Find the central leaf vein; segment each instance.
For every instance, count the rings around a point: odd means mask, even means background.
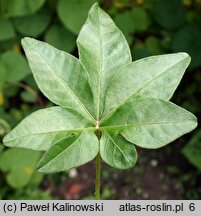
[[[91,113],[89,111],[80,100],[78,97],[69,86],[69,84],[68,86],[64,79],[58,76],[57,73],[54,72],[54,70],[42,55],[35,49],[36,53],[40,56],[50,69],[53,73],[52,73],[54,77],[56,77],[59,82],[63,87],[64,85],[64,88],[68,90],[78,103],[85,111],[88,115],[94,124],[94,122],[95,120]],[[33,47],[32,49],[34,49]]]
[[[104,120],[105,121],[111,117],[117,109],[127,102],[127,101],[133,97],[137,96],[139,92],[143,90],[145,88],[151,83],[155,80],[163,75],[169,70],[170,70],[177,65],[181,63],[181,62],[187,60],[185,59],[182,60],[178,62],[174,65],[165,70],[161,73],[160,73],[156,76],[154,77],[146,83],[144,84],[146,85],[144,85],[135,92],[128,97],[123,101],[115,107],[107,114],[101,119],[101,124]],[[118,72],[119,73],[121,72],[121,68]],[[114,80],[115,76],[115,74],[113,77]],[[111,81],[112,83],[112,80]]]

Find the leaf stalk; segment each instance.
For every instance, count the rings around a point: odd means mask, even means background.
[[[96,157],[96,173],[95,188],[95,198],[96,200],[100,200],[100,185],[101,169],[101,160],[100,153],[98,153]]]

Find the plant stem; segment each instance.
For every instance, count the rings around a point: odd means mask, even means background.
[[[100,200],[100,184],[101,168],[101,160],[100,153],[98,153],[96,157],[96,174],[95,189],[95,198],[96,200]]]

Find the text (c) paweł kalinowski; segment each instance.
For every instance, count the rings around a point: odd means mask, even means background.
[[[77,211],[92,212],[96,212],[103,211],[103,203],[85,204],[74,204],[66,203],[62,204],[58,202],[59,203],[55,203],[37,204],[32,205],[34,204],[21,203],[20,206],[20,211],[22,212],[26,211],[30,211],[34,212],[36,211],[40,212],[47,211]]]

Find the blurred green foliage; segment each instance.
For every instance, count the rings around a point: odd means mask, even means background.
[[[0,141],[7,132],[26,116],[32,112],[42,107],[50,106],[36,85],[21,48],[20,39],[26,36],[30,36],[47,42],[60,49],[71,53],[77,57],[76,38],[84,21],[85,22],[89,8],[96,0],[36,0],[32,1],[22,0],[0,0]],[[192,57],[190,68],[184,78],[173,99],[176,103],[184,107],[192,112],[199,118],[201,114],[200,108],[201,104],[200,96],[201,92],[201,0],[100,0],[99,2],[104,10],[108,12],[125,35],[132,51],[133,60],[151,55],[156,55],[166,53],[185,51]],[[7,192],[15,188],[22,188],[12,193],[14,198],[27,197],[36,198],[51,198],[48,193],[43,194],[38,188],[33,195],[32,188],[40,184],[42,177],[34,184],[30,179],[34,180],[38,178],[34,170],[35,162],[40,158],[38,153],[14,149],[12,150],[5,149],[0,142],[0,168],[1,166],[0,178],[0,198],[10,198]],[[189,134],[185,142],[186,146],[181,151],[188,161],[200,170],[201,158],[201,146],[200,131]],[[24,172],[27,166],[31,166],[30,172]],[[27,177],[20,178],[21,174]],[[20,162],[16,167],[17,160]]]
[[[26,149],[14,148],[12,149],[8,149],[4,151],[1,155],[0,162],[0,170],[6,173],[6,179],[9,185],[14,188],[20,188],[28,184],[36,184],[41,181],[42,177],[41,173],[35,172],[36,165],[40,158],[40,154],[41,153],[28,150]]]
[[[200,149],[201,143],[200,145],[201,141],[201,130],[199,130],[192,138],[189,142],[182,150],[182,152],[186,157],[189,161],[190,162],[194,165],[200,170],[201,170],[201,147]]]

